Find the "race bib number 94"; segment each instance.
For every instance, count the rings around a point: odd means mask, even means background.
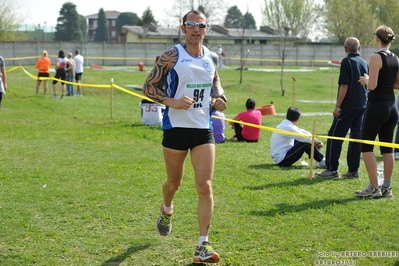
[[[195,100],[196,102],[191,105],[190,109],[198,109],[205,108],[209,107],[210,95],[212,83],[189,83],[187,85],[186,83],[185,95]]]

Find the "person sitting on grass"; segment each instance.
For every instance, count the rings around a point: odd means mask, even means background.
[[[233,122],[229,122],[229,123],[235,131],[235,135],[229,140],[235,141],[258,142],[260,135],[260,129],[255,127],[248,126]],[[245,104],[247,111],[240,112],[237,116],[233,118],[233,120],[246,122],[251,124],[260,125],[262,124],[262,115],[260,111],[255,109],[256,102],[252,98],[248,98]]]
[[[299,160],[305,152],[310,157],[311,151],[311,146],[312,142],[311,133],[296,126],[301,115],[300,109],[296,107],[290,107],[287,109],[286,118],[277,127],[277,129],[309,136],[310,137],[301,136],[297,136],[275,132],[272,133],[270,146],[271,150],[271,157],[275,163],[279,166],[285,167],[290,166]],[[319,151],[323,146],[322,142],[314,138],[315,143],[314,148],[314,158],[317,162],[315,167],[321,168],[325,168],[325,162],[324,155]]]

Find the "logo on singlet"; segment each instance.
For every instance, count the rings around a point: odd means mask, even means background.
[[[183,59],[182,58],[181,63],[185,63],[192,62],[192,59]]]
[[[205,58],[202,64],[203,68],[208,72],[211,72],[212,70],[212,63],[210,59],[206,58],[206,60]]]

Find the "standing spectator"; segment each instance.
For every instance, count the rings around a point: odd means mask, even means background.
[[[65,82],[62,82],[66,80],[66,68],[68,61],[69,60],[65,58],[65,54],[63,50],[60,50],[58,54],[58,58],[56,60],[56,66],[55,64],[56,73],[54,78],[62,80],[61,83],[61,91],[62,93],[60,98],[62,99],[64,97],[65,87]],[[56,98],[57,89],[56,84],[57,84],[57,80],[53,80],[52,84],[53,86],[53,98]]]
[[[218,53],[219,64],[219,68],[222,68],[223,66],[223,58],[224,54],[223,49],[221,44],[219,44],[218,52],[217,55]]]
[[[215,160],[215,143],[212,131],[211,107],[223,111],[226,107],[225,100],[216,67],[217,54],[210,51],[207,47],[203,45],[203,41],[208,31],[207,18],[201,11],[193,10],[184,15],[181,30],[185,36],[186,44],[175,44],[174,48],[163,53],[148,77],[143,87],[144,95],[166,106],[163,119],[163,151],[166,169],[167,179],[163,186],[163,202],[160,207],[160,215],[157,221],[157,227],[160,234],[166,237],[171,231],[172,226],[171,221],[174,208],[173,199],[182,182],[184,171],[185,160],[189,152],[195,176],[196,191],[198,195],[198,205],[197,216],[199,228],[199,234],[198,245],[195,251],[193,261],[198,262],[204,262],[219,263],[219,255],[213,250],[208,241],[208,237],[214,208],[212,184]],[[165,80],[164,91],[158,85]],[[189,57],[191,60],[182,60]]]
[[[219,119],[215,118],[217,119],[212,119],[213,121],[213,134],[215,139],[215,143],[224,143],[226,139],[224,131],[225,131],[225,122],[223,119]],[[214,108],[212,108],[212,116],[221,117],[221,118],[225,118],[225,114],[221,111],[219,111]]]
[[[255,127],[240,124],[240,123],[229,122],[229,123],[235,131],[235,136],[229,140],[235,141],[258,142],[260,135],[260,129]],[[247,99],[245,106],[247,110],[239,113],[233,120],[240,121],[256,125],[262,125],[262,115],[260,111],[255,108],[256,103],[252,98]]]
[[[75,74],[75,62],[73,58],[72,57],[72,53],[68,53],[67,56],[68,61],[66,71],[66,81],[71,82],[75,81],[74,80]],[[67,95],[65,96],[72,96],[74,95],[74,91],[73,84],[71,84],[67,83]]]
[[[339,85],[336,106],[333,112],[333,121],[327,136],[339,137],[344,138],[350,129],[350,139],[359,139],[361,135],[361,127],[363,118],[364,110],[366,106],[367,96],[368,91],[367,87],[358,82],[360,76],[368,73],[368,66],[366,61],[361,58],[359,54],[360,48],[360,43],[357,38],[352,37],[345,39],[344,48],[347,55],[341,62],[340,73],[338,83]],[[316,176],[322,178],[339,178],[338,170],[339,160],[342,148],[343,140],[338,140],[328,139],[326,153],[326,170],[321,173],[317,173]],[[359,178],[358,170],[360,163],[360,144],[356,142],[349,142],[348,146],[347,157],[348,172],[342,175],[343,178]]]
[[[75,53],[74,62],[75,60],[75,81],[78,83],[77,88],[76,95],[78,96],[82,96],[81,85],[81,78],[83,74],[84,68],[84,57],[80,54],[79,50],[76,50]]]
[[[359,78],[359,82],[369,88],[368,100],[364,116],[361,139],[374,141],[378,135],[379,141],[383,142],[392,143],[393,140],[394,130],[398,120],[398,110],[395,104],[395,99],[394,88],[399,88],[399,61],[396,55],[389,50],[391,42],[395,39],[393,30],[389,27],[382,25],[377,28],[375,32],[375,41],[378,51],[374,54],[370,56],[369,62],[370,70],[369,75],[365,74]],[[393,197],[391,183],[394,164],[393,148],[389,147],[380,146],[380,151],[383,157],[384,169],[384,180],[382,186],[379,187],[377,173],[377,164],[374,152],[374,145],[361,143],[361,150],[363,158],[368,174],[370,183],[363,190],[355,192],[356,196],[361,197],[372,197],[376,198],[383,197]]]
[[[0,107],[1,109],[1,104],[2,100],[4,97],[6,93],[7,89],[7,81],[6,72],[6,68],[4,60],[2,56],[0,56],[0,67],[1,71],[0,72]]]
[[[275,132],[272,133],[270,146],[272,159],[278,166],[285,167],[290,166],[299,160],[305,152],[310,158],[312,140],[311,133],[296,126],[301,115],[300,109],[296,107],[289,107],[286,114],[286,118],[277,127],[277,129],[304,135],[308,135],[310,137],[292,135]],[[322,142],[314,138],[315,145],[314,146],[314,158],[317,162],[315,167],[321,168],[325,168],[325,164],[324,155],[319,151],[323,146]]]
[[[51,61],[48,57],[48,53],[45,49],[42,54],[42,57],[38,59],[36,63],[36,67],[38,70],[38,77],[36,85],[36,95],[38,95],[41,82],[42,82],[41,77],[45,78],[47,79],[43,79],[44,93],[45,96],[48,88],[48,79],[50,76],[50,71]]]

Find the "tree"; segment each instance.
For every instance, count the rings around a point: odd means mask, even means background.
[[[237,6],[236,5],[231,7],[230,7],[227,12],[227,14],[224,21],[224,26],[227,28],[241,28],[243,24],[244,20],[243,16],[241,12]]]
[[[19,26],[23,23],[27,16],[23,15],[16,14],[20,6],[17,6],[15,1],[11,0],[2,0],[0,3],[0,40],[5,41],[11,41],[24,40],[27,36],[24,34],[20,34],[18,31]]]
[[[62,8],[60,10],[60,15],[57,19],[57,24],[55,28],[56,30],[54,36],[55,41],[84,41],[84,36],[83,32],[81,28],[81,23],[80,16],[76,10],[76,5],[70,2],[68,2],[63,4]]]
[[[106,16],[104,11],[102,7],[99,11],[98,16],[98,22],[96,30],[95,29],[94,41],[106,42],[109,41],[108,25]]]
[[[242,84],[243,78],[243,71],[249,69],[245,67],[246,62],[251,52],[251,48],[250,50],[251,45],[253,45],[250,41],[250,36],[246,33],[250,32],[246,27],[242,27],[239,31],[241,34],[240,33],[241,38],[240,47],[240,53],[239,57],[236,53],[237,58],[238,56],[240,60],[240,69],[239,67],[240,73],[240,78],[239,83]]]
[[[119,32],[121,32],[123,26],[127,25],[128,26],[138,25],[142,25],[141,19],[138,17],[136,13],[130,12],[124,12],[119,15],[116,21],[116,27]]]
[[[398,32],[399,22],[393,14],[399,13],[399,2],[396,0],[324,0],[323,12],[321,13],[324,20],[324,27],[327,36],[328,36],[336,43],[342,44],[347,37],[353,36],[357,37],[362,45],[374,45],[373,41],[374,39],[373,33],[376,27],[382,24],[386,25]],[[390,48],[394,50],[398,45],[395,41]]]
[[[227,28],[240,28],[244,27],[246,29],[255,29],[256,27],[256,22],[252,14],[248,12],[245,13],[245,15],[242,15],[241,11],[239,10],[237,6],[233,6],[228,9],[227,14],[224,21],[224,26]]]
[[[284,76],[284,72],[285,60],[288,56],[292,50],[294,46],[293,43],[289,43],[287,39],[290,29],[289,27],[284,27],[284,31],[279,30],[278,32],[277,30],[277,34],[280,38],[281,44],[277,46],[279,47],[278,52],[281,58],[281,63],[280,82],[280,83],[282,95],[283,97],[285,93],[284,86],[283,78]]]
[[[197,9],[203,13],[205,14],[206,11],[204,6],[200,5],[199,5]]]
[[[336,43],[343,44],[346,38],[353,36],[357,37],[362,45],[372,45],[373,38],[372,36],[373,32],[378,25],[378,18],[376,12],[372,12],[372,6],[369,2],[362,0],[324,0],[325,4],[323,14],[325,19],[324,24],[328,34]]]
[[[302,29],[303,35],[306,31],[305,28],[310,26],[310,21],[305,18],[303,14],[309,12],[304,9],[311,9],[313,2],[309,3],[310,0],[265,0],[265,8],[263,12],[264,17],[271,27],[275,29],[275,34],[280,38],[280,45],[278,45],[278,53],[281,59],[281,64],[280,83],[282,95],[283,97],[285,93],[283,80],[284,72],[284,66],[285,60],[291,51],[293,47],[288,41],[289,34],[293,27],[295,28],[297,35]],[[303,1],[303,5],[299,3]]]
[[[284,29],[284,27],[289,27],[292,35],[298,36],[303,39],[307,39],[315,26],[317,25],[317,20],[320,14],[319,10],[320,10],[319,6],[312,0],[265,0],[265,8],[263,12],[264,18],[267,23],[271,27],[275,29]],[[335,1],[337,0],[330,0]]]
[[[244,23],[244,27],[247,29],[255,29],[257,28],[255,19],[254,18],[252,14],[248,12],[244,14],[243,19]]]
[[[377,15],[379,21],[378,25],[384,24],[390,27],[394,30],[396,36],[399,34],[399,21],[396,16],[391,15],[399,13],[399,1],[395,0],[370,0],[371,8],[371,12]],[[396,53],[394,54],[399,54],[398,43],[398,37],[392,44],[390,48]],[[368,39],[373,40],[372,32],[371,31]]]
[[[151,10],[150,7],[146,7],[148,8],[143,12],[142,19],[142,24],[145,25],[150,25],[148,24],[153,23],[157,24],[157,22],[156,22]]]
[[[399,1],[395,0],[368,0],[371,6],[371,12],[375,14],[378,18],[379,19],[379,23],[377,24],[383,24],[388,26],[392,28],[397,35],[399,32],[399,21],[396,16],[391,15],[394,14],[398,14],[399,12]]]
[[[245,55],[245,44],[246,29],[244,26],[244,24],[242,24],[241,34],[241,38],[240,53],[240,79],[239,83],[242,84],[242,80],[244,67],[245,63],[245,58],[247,58],[249,54],[250,50],[248,48],[247,50],[247,54]]]
[[[86,41],[87,39],[87,35],[85,34],[87,31],[87,24],[86,19],[83,15],[79,15],[79,20],[80,30],[81,30],[83,34],[83,39],[81,40]]]
[[[243,16],[241,12],[237,6],[233,6],[228,9],[226,17],[225,16],[224,26],[228,28],[233,28],[240,29],[241,33],[241,39],[240,56],[239,54],[240,62],[240,84],[242,83],[243,75],[243,71],[245,68],[245,62],[250,52],[250,49],[246,49],[245,46],[246,38],[248,37],[246,34],[246,29],[256,28],[256,23],[253,15],[248,12]]]
[[[207,22],[210,24],[214,23],[212,22],[222,23],[221,19],[219,15],[219,14],[224,13],[226,10],[226,4],[225,0],[175,0],[175,2],[180,2],[180,3],[183,8],[183,10],[187,11],[183,13],[186,13],[191,10],[199,10],[203,12],[207,18]]]

